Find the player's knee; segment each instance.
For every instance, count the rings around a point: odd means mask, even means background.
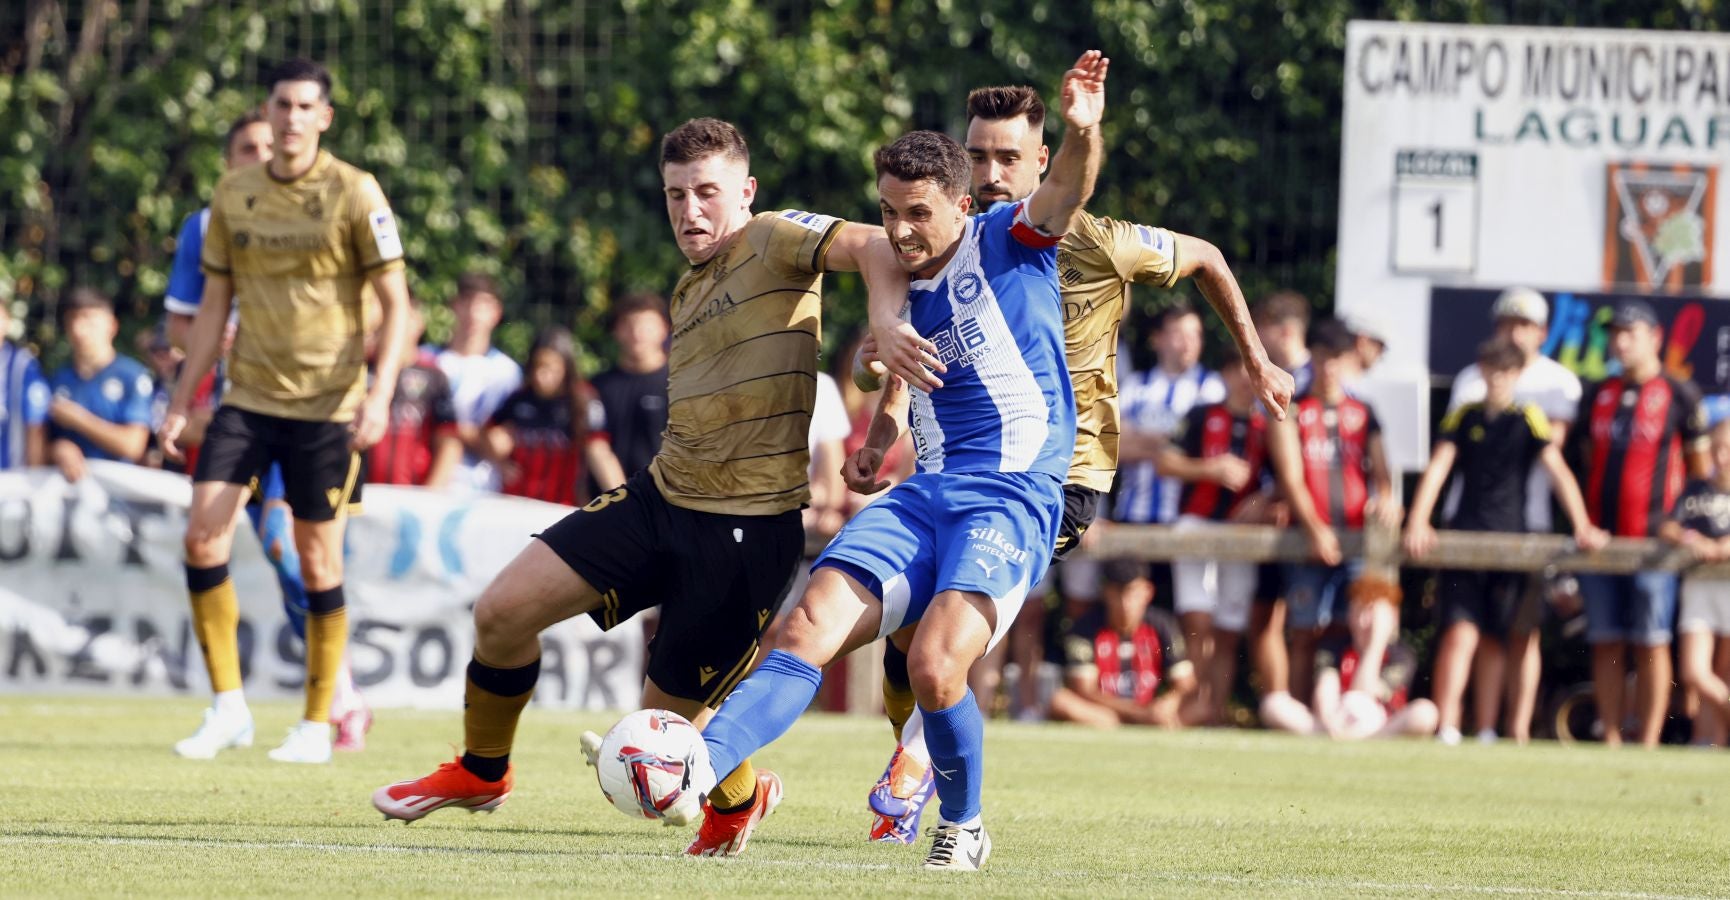
[[[844,636],[838,638],[809,607],[801,603],[790,612],[764,646],[791,654],[819,666],[825,665],[832,660]]]
[[[229,543],[226,539],[225,529],[195,522],[189,522],[183,541],[187,564],[194,567],[203,568],[222,564],[228,561]]]
[[[908,662],[908,673],[915,695],[925,709],[946,709],[963,699],[968,689],[967,677],[970,666],[953,655],[932,653],[912,655]]]
[[[516,612],[521,606],[506,602],[506,598],[498,591],[495,584],[483,592],[474,609],[474,621],[477,651],[492,651],[492,657],[523,642],[525,629],[524,622]]]

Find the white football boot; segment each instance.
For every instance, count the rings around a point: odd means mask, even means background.
[[[281,762],[313,764],[328,764],[332,757],[332,730],[329,723],[303,720],[288,730],[287,736],[281,745],[267,754],[273,760]]]
[[[927,870],[976,871],[981,869],[991,853],[991,839],[977,816],[970,825],[959,825],[940,820],[940,824],[933,829],[934,842],[922,867]]]
[[[254,736],[254,727],[250,712],[243,706],[236,710],[219,710],[213,707],[205,709],[202,723],[194,734],[176,743],[174,747],[175,753],[183,758],[196,759],[212,759],[223,749],[251,747]]]

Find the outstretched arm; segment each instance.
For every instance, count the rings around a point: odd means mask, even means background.
[[[1091,197],[1103,155],[1103,144],[1099,128],[1105,104],[1104,89],[1109,61],[1099,51],[1089,50],[1078,59],[1074,67],[1065,73],[1061,90],[1060,108],[1066,127],[1061,146],[1052,159],[1048,176],[1027,201],[1026,214],[1030,222],[1050,235],[1064,234],[1069,230],[1076,215]]]
[[[1178,277],[1192,277],[1198,289],[1227,328],[1240,351],[1247,371],[1262,403],[1270,415],[1282,419],[1294,389],[1293,377],[1270,361],[1255,329],[1242,291],[1219,249],[1207,241],[1187,235],[1174,233],[1177,243]]]
[[[894,249],[883,230],[856,223],[846,223],[835,237],[825,258],[825,267],[831,270],[860,272],[866,283],[868,294],[868,323],[874,336],[895,338],[884,342],[885,350],[881,362],[885,369],[928,391],[940,388],[942,384],[931,371],[942,372],[945,368],[937,362],[934,345],[917,335],[911,324],[903,321],[900,315],[907,302],[908,277],[897,261]]]

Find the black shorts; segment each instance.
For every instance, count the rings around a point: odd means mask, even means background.
[[[1078,484],[1064,484],[1063,489],[1064,509],[1053,553],[1053,562],[1064,560],[1079,543],[1082,536],[1097,517],[1102,493]]]
[[[364,455],[351,450],[348,423],[298,420],[267,415],[224,405],[218,409],[208,427],[198,458],[194,482],[218,482],[255,486],[273,462],[280,466],[285,498],[296,519],[314,522],[332,521],[339,512],[358,513],[365,473]]]
[[[1283,600],[1286,590],[1286,567],[1277,562],[1265,562],[1258,564],[1256,590],[1253,596],[1253,602],[1260,604],[1272,604]]]
[[[664,692],[716,708],[751,669],[760,638],[790,590],[804,550],[804,531],[798,510],[767,516],[728,515],[691,510],[668,503],[647,471],[639,471],[620,488],[607,492],[536,536],[603,596],[603,606],[589,614],[604,631],[658,605],[662,616],[650,649],[646,675]]]
[[[1485,637],[1503,639],[1516,632],[1528,632],[1540,626],[1543,605],[1540,592],[1535,589],[1533,574],[1522,572],[1495,572],[1444,570],[1437,574],[1440,580],[1438,593],[1443,609],[1442,627],[1446,628],[1461,621],[1475,625]]]

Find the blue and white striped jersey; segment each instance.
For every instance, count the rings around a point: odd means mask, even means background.
[[[50,388],[33,353],[0,336],[0,470],[22,468],[25,464],[28,427],[45,425],[51,400]]]
[[[1225,394],[1224,385],[1218,375],[1198,364],[1174,376],[1156,365],[1152,370],[1131,372],[1121,380],[1120,391],[1123,424],[1125,428],[1173,437],[1192,407],[1223,401]],[[1120,467],[1110,517],[1113,521],[1136,523],[1169,523],[1177,519],[1182,483],[1176,479],[1158,475],[1152,462],[1144,460]]]
[[[167,312],[184,315],[196,315],[201,304],[205,281],[200,262],[205,233],[208,226],[210,212],[208,207],[187,217],[180,230],[164,302]]]
[[[988,212],[968,218],[956,254],[936,277],[910,283],[908,316],[918,332],[936,345],[938,358],[947,366],[943,387],[933,393],[912,389],[910,423],[921,473],[1038,472],[1066,479],[1075,443],[1074,400],[1066,363],[1056,267],[1056,238],[1042,234],[1025,219],[1022,204],[1000,204]]]

